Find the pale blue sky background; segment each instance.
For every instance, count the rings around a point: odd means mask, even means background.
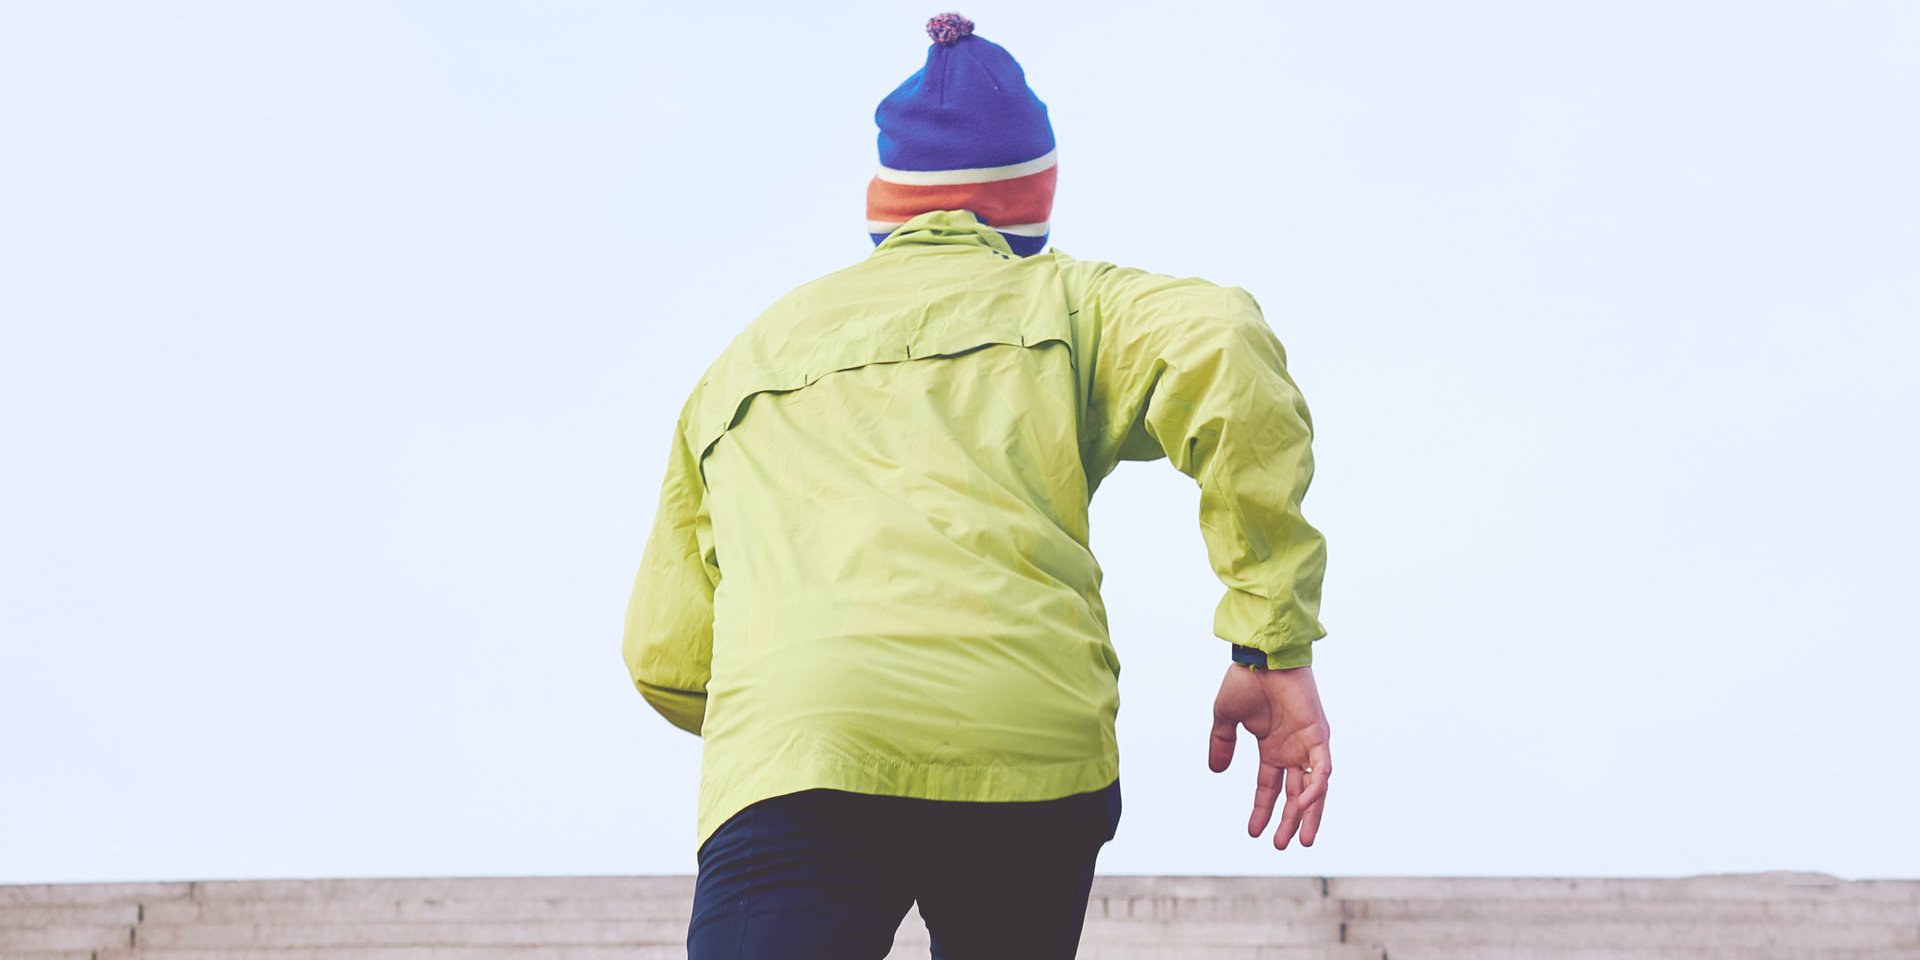
[[[636,3],[9,3],[0,12],[0,882],[343,875],[691,872],[697,741],[657,720],[627,685],[618,629],[680,399],[729,336],[788,287],[867,255],[862,196],[874,163],[872,106],[924,60],[926,6],[888,2],[651,8]],[[1920,876],[1916,583],[1920,313],[1920,7],[1902,2],[1468,3],[972,4],[960,8],[1020,58],[1053,116],[1062,156],[1054,238],[1070,254],[1243,285],[1263,303],[1317,417],[1321,471],[1307,506],[1332,546],[1318,667],[1340,766],[1320,846],[1281,854],[1243,834],[1252,768],[1206,772],[1207,705],[1224,663],[1190,481],[1163,464],[1126,466],[1101,492],[1093,521],[1121,658],[1125,822],[1101,863],[1111,873],[1663,874],[1793,867],[1856,876]]]

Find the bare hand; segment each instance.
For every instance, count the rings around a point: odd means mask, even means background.
[[[1208,766],[1216,773],[1227,770],[1236,746],[1237,727],[1243,726],[1257,739],[1260,765],[1249,829],[1250,836],[1259,837],[1266,829],[1284,785],[1286,800],[1274,839],[1275,848],[1284,850],[1297,830],[1302,846],[1312,846],[1319,828],[1331,767],[1328,726],[1310,667],[1262,671],[1236,665],[1229,667],[1214,703]]]

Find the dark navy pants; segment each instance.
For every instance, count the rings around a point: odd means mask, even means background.
[[[1114,836],[1121,812],[1118,780],[1103,790],[1050,801],[997,803],[938,801],[813,790],[763,800],[733,816],[702,845],[688,940],[690,960],[881,960],[890,951],[896,931],[915,901],[931,935],[933,960],[1053,960],[1075,956],[1098,852]]]

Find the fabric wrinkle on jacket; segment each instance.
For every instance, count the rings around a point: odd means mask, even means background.
[[[1312,662],[1325,543],[1299,510],[1313,470],[1310,415],[1286,369],[1283,348],[1245,290],[1047,253],[1018,258],[1000,235],[966,211],[934,211],[909,220],[859,263],[801,286],[774,303],[722,352],[687,400],[674,435],[658,508],[628,607],[622,651],[637,688],[668,721],[703,737],[698,840],[754,801],[814,787],[952,801],[1046,800],[1101,789],[1118,777],[1118,671],[1087,527],[1090,496],[1121,459],[1166,459],[1199,482],[1202,539],[1226,592],[1213,616],[1217,637],[1266,651],[1276,669]]]

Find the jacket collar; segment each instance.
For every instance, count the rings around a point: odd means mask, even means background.
[[[991,227],[981,223],[970,210],[936,210],[917,215],[897,228],[875,248],[869,257],[893,250],[938,245],[955,245],[987,247],[1011,257],[1014,253],[1004,237]]]

